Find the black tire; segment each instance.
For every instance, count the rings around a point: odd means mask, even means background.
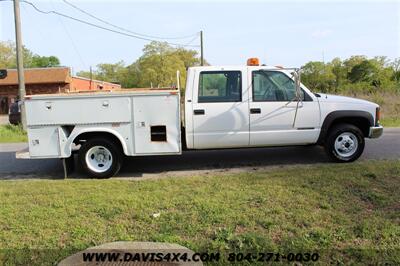
[[[365,145],[364,135],[359,128],[353,125],[344,123],[333,126],[329,132],[324,144],[325,150],[327,154],[333,161],[340,162],[351,162],[356,160],[360,157],[363,152]],[[350,151],[349,148],[354,147]],[[353,144],[356,143],[357,145]]]
[[[123,155],[121,150],[119,146],[112,141],[106,139],[100,138],[93,138],[83,143],[80,149],[78,154],[79,162],[82,168],[90,177],[102,179],[105,178],[110,178],[118,173],[122,165],[123,159]],[[95,153],[97,156],[96,158]]]

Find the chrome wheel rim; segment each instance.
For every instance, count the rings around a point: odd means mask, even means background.
[[[86,163],[89,169],[97,173],[101,173],[105,172],[110,169],[112,165],[113,159],[111,152],[106,148],[103,146],[94,146],[87,151],[85,157]]]
[[[358,148],[358,140],[355,134],[354,134],[350,132],[345,132],[341,134],[335,139],[335,143],[334,147],[337,154],[342,157],[350,157],[355,154]]]

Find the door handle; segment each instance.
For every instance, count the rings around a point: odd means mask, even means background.
[[[261,114],[261,108],[250,108],[250,113],[253,114]]]
[[[303,107],[303,103],[301,102],[297,105],[296,101],[295,103],[291,103],[293,104],[291,105],[288,104],[283,107],[285,108],[291,108],[295,109],[297,108],[301,108]]]
[[[194,115],[204,115],[205,114],[205,110],[203,109],[197,109],[195,110],[194,111]]]
[[[289,108],[293,109],[300,108],[298,109],[303,108],[303,105],[299,105],[298,107],[296,106],[284,106],[284,108]]]

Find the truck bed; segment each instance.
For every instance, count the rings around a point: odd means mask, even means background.
[[[124,154],[129,156],[146,155],[181,154],[180,119],[180,99],[179,90],[169,88],[167,89],[136,89],[74,93],[47,94],[27,96],[25,100],[27,119],[27,127],[29,142],[29,157],[44,158],[66,158],[70,156],[72,143],[81,134],[91,132],[112,134],[119,139],[124,150]]]

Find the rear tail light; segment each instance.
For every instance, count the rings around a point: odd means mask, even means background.
[[[380,108],[378,107],[377,106],[376,111],[375,124],[378,125],[379,125],[380,121],[380,114],[381,116],[380,112]]]

